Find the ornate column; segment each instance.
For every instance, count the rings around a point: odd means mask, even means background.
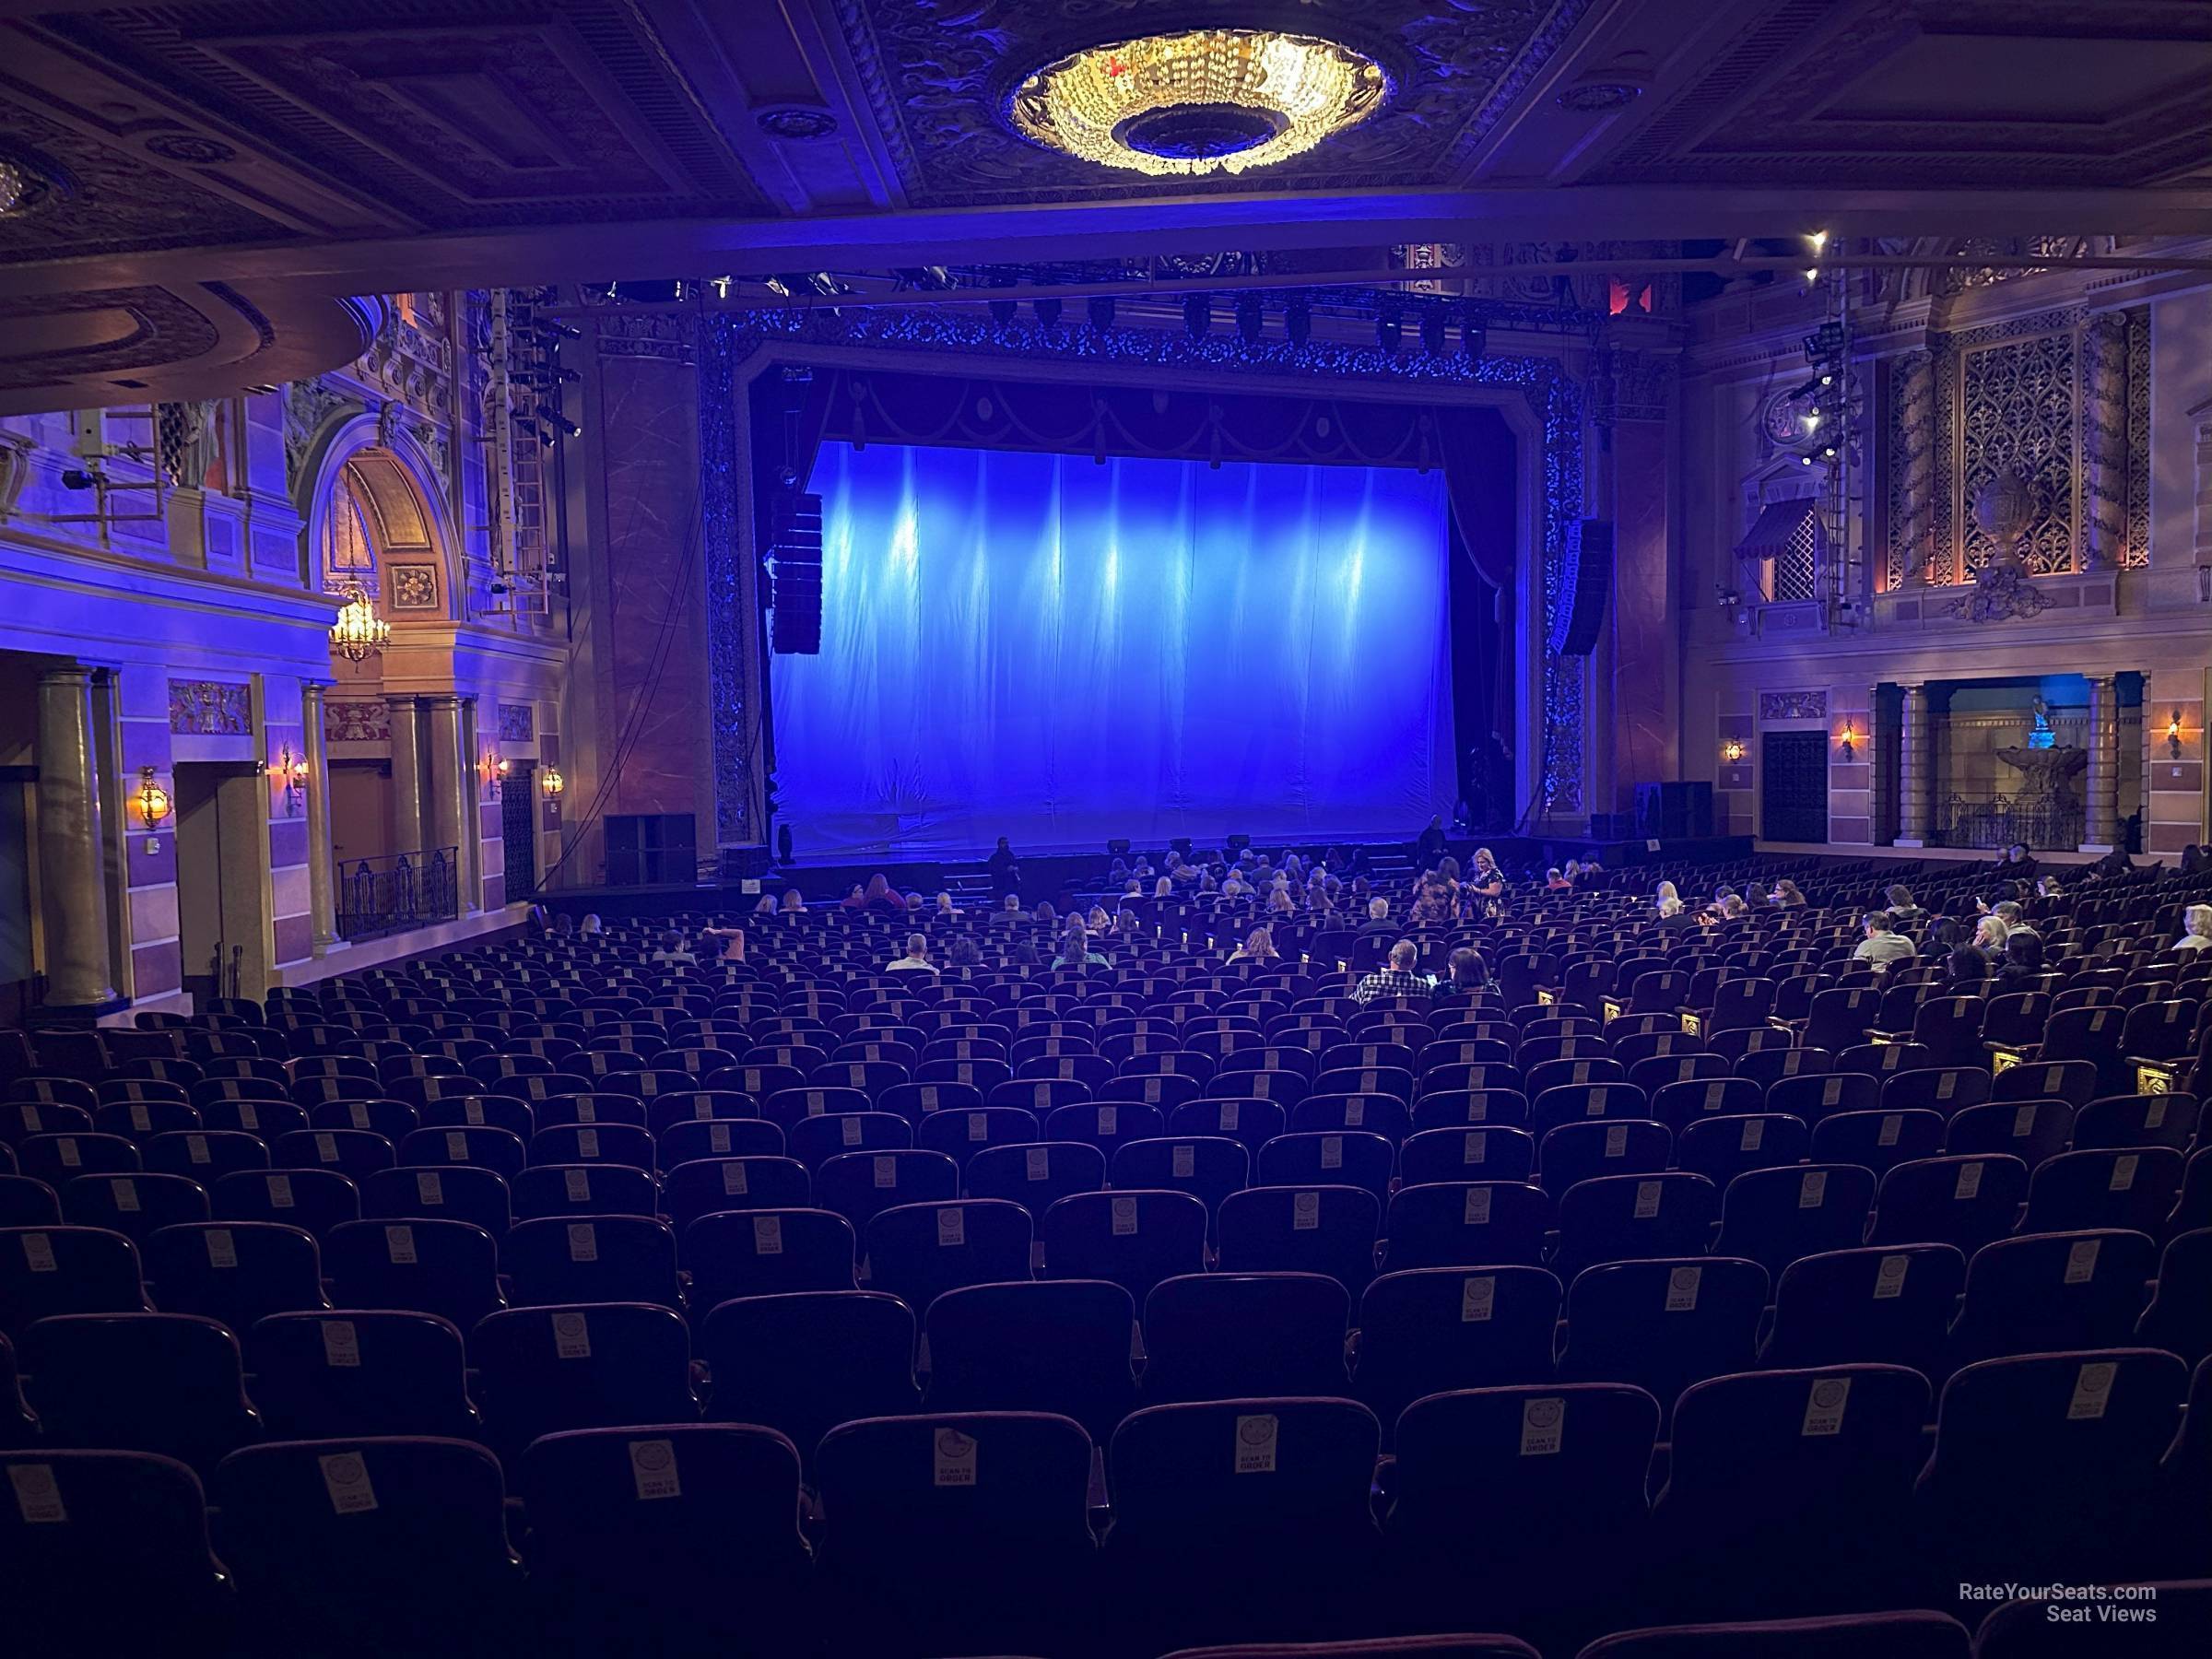
[[[1900,735],[1900,833],[1894,844],[1910,847],[1925,846],[1930,831],[1930,725],[1925,684],[1910,681],[1902,686],[1903,699]]]
[[[1895,386],[1899,404],[1899,431],[1896,456],[1900,486],[1900,525],[1903,581],[1935,583],[1943,576],[1933,556],[1936,457],[1935,432],[1935,383],[1933,354],[1924,347],[1905,353],[1897,360]]]
[[[460,745],[460,700],[450,691],[422,699],[422,706],[429,714],[429,841],[421,843],[427,853],[441,847],[453,847],[453,879],[460,880],[460,853],[469,811],[469,793],[463,782],[470,762]]]
[[[2109,852],[2117,842],[2118,741],[2119,712],[2115,676],[2108,674],[2090,677],[2089,755],[2087,780],[2087,840],[2079,845],[2079,852]]]
[[[2081,569],[2093,571],[2115,568],[2123,561],[2126,540],[2128,359],[2128,321],[2123,312],[2110,312],[2092,317],[2081,335],[2083,414]]]
[[[485,749],[477,716],[478,698],[472,694],[459,698],[459,753],[461,760],[461,787],[460,838],[457,853],[463,912],[482,910],[482,805],[484,794],[477,767],[477,758]]]
[[[96,1010],[116,1001],[112,975],[97,764],[89,704],[90,669],[75,665],[42,671],[38,685],[36,793],[40,887],[48,1006],[57,1009]]]
[[[308,860],[312,955],[324,957],[335,939],[327,751],[324,724],[324,685],[303,681],[301,690],[303,744],[309,771],[306,786]]]
[[[427,845],[425,804],[422,790],[422,770],[418,720],[418,699],[412,696],[389,697],[391,735],[390,740],[391,766],[394,783],[394,853],[413,855]]]

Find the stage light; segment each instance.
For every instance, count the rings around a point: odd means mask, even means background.
[[[1461,342],[1463,354],[1470,362],[1481,360],[1487,350],[1487,328],[1471,309],[1463,315],[1461,325]]]
[[[1418,332],[1424,350],[1430,355],[1440,355],[1445,350],[1445,316],[1441,307],[1430,306],[1422,310],[1418,323]]]
[[[1816,253],[1822,252],[1830,234],[1824,230],[1817,230],[1809,234],[1807,239]]]
[[[1386,353],[1394,354],[1399,349],[1402,337],[1402,320],[1394,311],[1386,310],[1379,314],[1376,321],[1376,335],[1378,347]]]
[[[1204,294],[1194,294],[1185,297],[1182,308],[1186,335],[1194,339],[1203,338],[1209,333],[1211,322],[1210,298]]]
[[[1246,345],[1257,345],[1262,338],[1265,327],[1265,316],[1263,303],[1257,295],[1244,295],[1237,300],[1235,308],[1236,329],[1240,337]]]
[[[1310,305],[1305,300],[1295,300],[1286,307],[1284,320],[1286,335],[1294,347],[1303,347],[1312,335],[1312,313]]]
[[[1037,298],[1031,305],[1037,323],[1047,329],[1057,327],[1063,313],[1064,302],[1056,297]]]
[[[787,299],[792,297],[793,290],[781,276],[771,276],[764,279],[764,285],[770,292],[779,298]]]
[[[957,286],[949,273],[943,265],[925,265],[915,267],[896,267],[895,272],[900,287],[932,291],[946,291]]]
[[[1111,295],[1095,295],[1088,300],[1088,313],[1090,325],[1095,329],[1103,331],[1112,327],[1115,320],[1115,299]]]

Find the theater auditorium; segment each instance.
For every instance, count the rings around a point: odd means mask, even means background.
[[[2193,1659],[2212,1653],[2212,5],[2171,0],[0,0],[0,1650],[32,1659]]]

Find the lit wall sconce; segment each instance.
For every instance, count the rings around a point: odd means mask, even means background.
[[[300,801],[310,771],[304,755],[295,756],[287,745],[281,748],[276,771],[282,783],[287,816],[297,816]]]
[[[557,799],[565,788],[565,780],[557,768],[548,766],[539,772],[540,788],[547,800]]]
[[[510,768],[506,759],[495,751],[487,750],[479,763],[480,776],[491,798],[500,798],[503,782]]]
[[[1847,721],[1842,727],[1840,739],[1841,759],[1846,763],[1854,761],[1856,758],[1855,746],[1859,739],[1852,724]]]
[[[1742,761],[1746,752],[1744,745],[1738,740],[1731,739],[1723,745],[1722,755],[1724,761],[1732,764]]]
[[[2180,759],[2183,754],[2183,731],[2181,712],[2177,708],[2171,714],[2166,731],[2170,759]]]
[[[171,810],[171,794],[157,782],[155,768],[149,765],[141,768],[141,786],[132,798],[138,809],[144,828],[148,833],[147,853],[158,853],[159,849],[158,830]]]

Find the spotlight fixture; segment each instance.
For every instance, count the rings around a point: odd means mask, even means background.
[[[77,491],[99,488],[104,482],[102,476],[95,470],[72,468],[65,471],[60,475],[60,481],[65,488]]]
[[[1210,331],[1211,322],[1210,298],[1204,294],[1192,294],[1184,299],[1182,308],[1185,332],[1193,339],[1204,338]]]
[[[1399,349],[1402,337],[1402,320],[1394,310],[1385,310],[1379,313],[1376,322],[1376,335],[1378,347],[1386,353],[1394,354]]]
[[[1418,332],[1424,350],[1430,355],[1440,355],[1445,350],[1445,318],[1442,308],[1431,305],[1423,308],[1418,322]]]
[[[1294,347],[1304,347],[1312,335],[1312,311],[1308,301],[1300,299],[1292,300],[1286,308],[1284,318],[1286,335]]]
[[[1063,300],[1056,297],[1042,297],[1035,300],[1031,305],[1037,323],[1047,329],[1057,327],[1065,308]]]
[[[1097,45],[1048,63],[1018,82],[1007,112],[1015,129],[1036,143],[1095,162],[1155,176],[1236,173],[1285,161],[1371,114],[1389,94],[1389,80],[1375,61],[1334,41],[1269,30],[1209,29],[1147,36]]]
[[[1471,308],[1463,316],[1461,324],[1461,347],[1463,355],[1469,362],[1479,361],[1487,352],[1487,328]]]
[[[1265,315],[1263,302],[1258,295],[1245,295],[1239,298],[1235,306],[1235,324],[1240,339],[1246,345],[1256,345],[1261,341],[1265,327]]]
[[[1093,295],[1088,301],[1088,314],[1090,326],[1101,331],[1112,328],[1115,319],[1115,300],[1111,294]]]

